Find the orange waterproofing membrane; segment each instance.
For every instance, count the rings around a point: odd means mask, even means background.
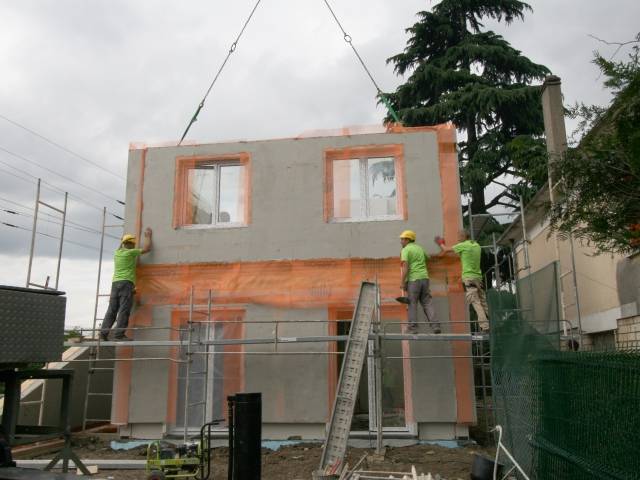
[[[209,289],[215,292],[215,306],[246,304],[264,305],[280,308],[318,308],[342,304],[351,304],[355,301],[362,281],[377,279],[380,285],[383,301],[392,301],[398,294],[400,263],[399,257],[381,259],[335,259],[285,260],[227,263],[201,263],[170,265],[142,265],[138,267],[137,284],[140,300],[145,306],[188,305],[192,285],[195,292],[194,303],[206,304],[206,296]],[[429,262],[429,274],[434,283],[433,296],[447,296],[460,280],[460,274],[457,257],[433,257]],[[134,314],[133,318],[137,326],[151,326],[150,315],[139,319]],[[444,288],[444,284],[449,284],[449,289]]]
[[[383,259],[326,259],[225,263],[206,263],[171,265],[143,265],[139,267],[137,288],[141,301],[147,308],[139,310],[131,317],[131,326],[149,326],[153,323],[148,307],[156,305],[188,305],[191,287],[202,297],[194,299],[195,303],[205,303],[204,293],[210,289],[214,290],[216,306],[227,304],[251,304],[268,305],[281,308],[309,308],[328,307],[330,319],[336,306],[353,305],[362,279],[379,280],[383,303],[392,302],[398,291],[399,259],[395,257]],[[444,241],[449,245],[456,243],[458,230],[462,226],[455,129],[452,124],[408,128],[392,124],[387,127],[388,133],[406,133],[422,131],[434,131],[438,138],[444,232]],[[451,321],[460,322],[466,318],[466,308],[460,278],[460,266],[457,258],[435,257],[429,263],[429,273],[434,283],[433,296],[448,296]],[[457,401],[457,424],[471,424],[474,420],[473,403],[472,370],[470,362],[464,358],[453,358]],[[128,402],[131,367],[120,361],[117,365],[117,380],[114,387],[114,423],[128,424]],[[141,232],[141,224],[146,148],[142,157],[141,174],[143,184],[138,187],[137,230]],[[452,356],[462,357],[471,355],[471,346],[468,342],[452,341]],[[469,333],[469,326],[465,323],[451,323],[451,333]],[[167,421],[175,417],[175,390],[170,393]],[[403,342],[403,356],[409,356],[409,342]],[[328,395],[335,389],[335,379],[330,379]],[[188,191],[183,181],[175,188]],[[406,205],[405,194],[402,190],[399,200]],[[405,398],[411,399],[411,391],[405,393]],[[335,346],[328,345],[328,351],[334,351]],[[412,416],[412,408],[407,408],[407,414]],[[328,208],[328,195],[324,205]],[[325,208],[326,219],[330,212]],[[404,369],[410,375],[411,368]]]

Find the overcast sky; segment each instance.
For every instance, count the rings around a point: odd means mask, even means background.
[[[255,0],[220,1],[108,0],[0,0],[0,217],[0,221],[30,229],[35,192],[34,177],[44,178],[43,200],[61,207],[61,189],[70,191],[69,218],[75,225],[67,230],[65,246],[60,287],[69,293],[68,325],[91,325],[100,235],[80,228],[100,229],[102,205],[115,215],[123,215],[123,207],[115,201],[123,198],[129,142],[177,140],[253,5]],[[292,136],[309,129],[380,123],[385,113],[376,105],[375,91],[345,42],[322,0],[263,0],[188,137],[202,142]],[[544,64],[562,78],[565,100],[605,104],[609,100],[595,67],[590,63],[594,49],[610,55],[616,49],[589,38],[588,33],[610,41],[630,41],[639,30],[640,4],[637,0],[533,0],[534,13],[508,27],[486,23],[536,62]],[[423,0],[332,0],[333,7],[383,90],[393,90],[401,81],[384,61],[403,49],[407,38],[404,29],[416,21],[415,13],[436,3]],[[0,284],[23,285],[26,277],[30,232],[0,225]],[[40,235],[36,244],[34,280],[38,282],[55,273],[56,240]],[[5,120],[17,122],[103,167],[103,171]],[[59,235],[56,217],[45,217],[38,230],[50,236]],[[111,261],[104,263],[105,287],[109,284]],[[107,259],[117,242],[109,238],[106,243]],[[57,176],[28,161],[38,163],[62,176]],[[110,213],[108,223],[118,222]],[[18,216],[3,210],[22,212]]]

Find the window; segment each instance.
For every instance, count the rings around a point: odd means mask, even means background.
[[[382,423],[384,432],[413,432],[415,428],[413,420],[413,412],[410,399],[411,367],[411,360],[386,361],[383,366],[382,387],[383,416]],[[370,393],[376,391],[374,369],[373,341],[368,341],[369,354],[360,379],[351,426],[351,431],[364,432],[377,430],[375,400]],[[347,342],[337,341],[330,344],[329,351],[338,352],[337,356],[332,354],[329,359],[330,378],[329,391],[329,400],[334,399]],[[328,314],[331,321],[329,328],[329,335],[349,335],[353,313],[353,309],[330,307]],[[400,333],[400,322],[406,322],[406,310],[402,306],[384,305],[381,312],[383,322],[387,322],[385,330],[389,333]],[[408,343],[389,340],[383,340],[383,348],[386,355],[398,358],[408,355]]]
[[[178,431],[183,431],[185,424],[190,432],[198,432],[202,424],[213,419],[227,419],[227,397],[244,390],[244,344],[226,345],[198,345],[192,346],[191,366],[187,376],[187,356],[182,348],[178,353],[178,359],[183,362],[170,366],[169,381],[174,387],[169,390],[168,422]],[[244,309],[225,308],[211,310],[211,323],[196,321],[192,323],[192,337],[201,340],[227,340],[244,338],[244,326],[243,322],[245,313]],[[187,341],[187,332],[188,310],[174,310],[171,323],[174,328],[174,340]],[[185,422],[185,391],[188,387],[189,406],[186,412],[188,422]]]
[[[174,210],[174,227],[184,226],[230,227],[246,225],[248,221],[249,200],[248,196],[249,188],[248,155],[240,154],[229,157],[219,158],[179,158],[177,162],[176,191]]]
[[[327,174],[325,198],[325,215],[327,221],[338,221],[396,220],[405,218],[404,188],[402,146],[394,145],[390,146],[359,147],[326,151],[326,166]]]

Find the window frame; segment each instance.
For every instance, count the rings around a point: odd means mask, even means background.
[[[324,219],[326,223],[354,223],[384,221],[404,221],[408,220],[406,193],[404,155],[404,148],[402,144],[388,144],[384,145],[372,145],[342,148],[338,149],[325,149]],[[363,203],[361,207],[359,216],[346,218],[334,218],[334,190],[333,186],[334,174],[334,161],[358,160],[360,173],[360,191]],[[369,215],[370,209],[368,167],[368,161],[381,158],[393,158],[396,182],[396,203],[397,213],[393,215]],[[361,215],[364,211],[365,216]]]
[[[215,381],[214,377],[216,357],[224,357],[222,366],[223,372],[221,385],[222,401],[221,406],[224,418],[226,418],[225,400],[227,395],[239,391],[244,391],[246,382],[245,361],[245,343],[212,346],[213,348],[228,352],[236,352],[229,355],[205,355],[208,366],[209,375],[206,379],[206,409],[204,413],[207,421],[214,419],[214,409]],[[246,307],[237,307],[213,306],[210,311],[211,322],[207,324],[207,338],[215,341],[215,327],[222,327],[222,334],[218,339],[244,339],[246,335]],[[181,387],[185,386],[181,382],[180,363],[171,362],[168,372],[167,408],[165,422],[169,433],[184,432],[184,418],[177,424],[178,412],[184,412],[184,399],[180,403]],[[180,329],[184,329],[189,320],[189,310],[184,307],[178,307],[171,310],[171,341],[180,340]],[[216,432],[225,433],[229,429],[225,426],[218,426],[211,429]],[[178,347],[172,347],[172,356],[178,358],[182,355]],[[206,317],[195,319],[194,325],[204,325]],[[199,427],[187,426],[189,433],[199,433]],[[226,375],[227,369],[236,375],[235,380],[230,375]],[[229,327],[234,332],[224,332],[225,327]]]
[[[250,225],[251,202],[251,179],[250,156],[246,151],[232,154],[176,157],[176,169],[174,195],[173,229],[217,229],[242,228]],[[215,175],[214,210],[212,217],[216,220],[210,224],[193,224],[190,219],[191,211],[189,176],[190,171],[201,165],[215,164]],[[220,183],[221,179],[220,168],[225,166],[240,166],[244,168],[242,182],[244,189],[243,193],[244,201],[244,220],[240,222],[218,223],[220,200]]]

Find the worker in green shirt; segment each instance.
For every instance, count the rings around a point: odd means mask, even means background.
[[[142,249],[136,248],[136,239],[135,235],[125,234],[122,238],[120,246],[114,253],[114,272],[108,309],[102,324],[100,335],[101,340],[107,341],[110,330],[117,318],[114,336],[115,341],[127,341],[131,339],[125,335],[133,303],[136,279],[136,269],[138,257],[151,251],[152,239],[152,230],[148,227],[145,231],[145,243]]]
[[[447,247],[441,237],[436,237],[435,241],[440,246],[442,253],[453,251],[460,256],[462,267],[462,282],[464,286],[466,300],[468,304],[472,305],[477,315],[479,327],[481,331],[485,332],[489,330],[488,314],[488,308],[483,283],[483,278],[480,266],[481,258],[481,248],[479,244],[470,238],[469,233],[464,230],[460,230],[458,238],[459,242],[451,247]]]
[[[416,233],[410,230],[405,230],[400,236],[402,248],[401,255],[401,289],[406,292],[409,301],[408,308],[408,330],[413,333],[417,332],[418,325],[417,320],[418,313],[417,308],[420,302],[427,319],[433,328],[434,333],[438,334],[441,333],[440,325],[436,320],[436,316],[432,297],[430,292],[427,265],[428,256],[422,247],[415,243],[416,237]]]

